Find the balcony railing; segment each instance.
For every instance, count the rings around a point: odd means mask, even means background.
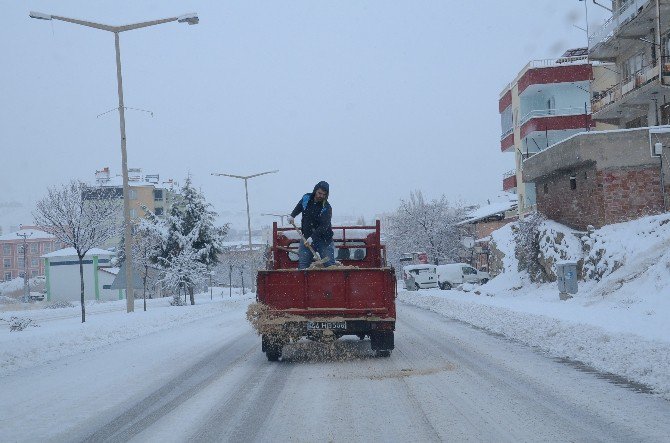
[[[509,136],[512,132],[513,134],[514,128],[512,127],[502,132],[501,136],[501,140],[505,139],[508,135]]]
[[[592,109],[594,113],[599,111],[611,104],[621,99],[630,93],[646,85],[659,77],[659,70],[663,65],[663,74],[670,73],[670,63],[663,63],[645,67],[620,83],[616,84],[607,90],[598,92],[594,92],[594,96],[592,100]]]
[[[533,60],[527,63],[515,79],[506,85],[500,93],[500,98],[502,98],[507,92],[510,89],[517,83],[523,74],[529,69],[561,66],[570,65],[589,64],[588,56],[576,56],[574,57],[562,57],[550,59],[545,59]]]
[[[597,44],[607,40],[613,36],[616,29],[627,22],[636,15],[638,10],[652,0],[628,0],[623,3],[619,9],[613,11],[612,17],[607,20],[603,25],[589,36],[589,48],[591,48]]]
[[[522,126],[530,120],[534,118],[540,117],[563,116],[582,115],[586,112],[587,114],[591,112],[590,110],[590,106],[585,107],[569,107],[563,108],[547,109],[533,110],[524,115],[519,122],[519,126]]]

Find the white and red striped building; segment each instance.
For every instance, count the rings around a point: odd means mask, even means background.
[[[593,70],[602,68],[602,65],[594,65],[588,60],[586,47],[566,51],[564,55],[556,59],[530,61],[502,91],[499,98],[499,110],[501,117],[501,148],[502,152],[515,154],[515,169],[503,177],[503,190],[517,193],[519,198],[519,213],[523,214],[533,209],[535,205],[535,191],[533,183],[522,183],[522,164],[523,160],[548,147],[577,133],[591,130],[596,125],[591,116],[590,84],[593,77]]]

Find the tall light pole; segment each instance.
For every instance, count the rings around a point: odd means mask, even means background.
[[[127,312],[134,312],[134,296],[132,272],[132,258],[130,212],[126,145],[125,120],[125,110],[123,96],[119,34],[123,32],[157,25],[175,21],[195,25],[200,21],[196,12],[179,16],[138,23],[127,25],[115,26],[31,11],[29,17],[42,20],[58,20],[114,33],[115,40],[117,83],[119,106],[122,164],[123,190],[124,232],[124,250],[126,261],[125,273],[126,281]]]
[[[29,301],[29,289],[27,269],[27,238],[31,237],[33,233],[31,232],[22,234],[17,232],[17,236],[22,237],[23,239],[23,250],[24,272],[24,279],[23,298],[23,302],[26,303]]]
[[[252,249],[251,232],[250,215],[248,193],[248,181],[249,179],[263,175],[280,172],[278,170],[273,170],[247,176],[242,176],[223,173],[213,173],[210,175],[219,176],[223,176],[241,179],[243,179],[245,186],[246,204],[248,223],[248,235],[249,251],[253,250]]]

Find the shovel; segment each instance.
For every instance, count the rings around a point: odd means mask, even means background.
[[[304,244],[313,255],[313,261],[312,266],[322,266],[329,258],[321,258],[320,254],[314,250],[310,243],[306,239],[299,228],[298,228],[294,222],[291,223],[300,236]]]

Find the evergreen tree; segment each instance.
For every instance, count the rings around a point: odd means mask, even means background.
[[[156,262],[160,264],[163,269],[164,280],[168,285],[178,288],[185,288],[189,294],[191,305],[195,304],[194,295],[195,286],[203,281],[204,275],[218,263],[218,256],[222,251],[222,241],[228,230],[228,224],[221,227],[215,226],[216,213],[205,199],[203,194],[193,186],[189,176],[182,187],[180,198],[172,207],[166,219],[162,220],[149,212],[148,221],[153,224],[154,230],[162,236],[161,246],[157,249]]]

